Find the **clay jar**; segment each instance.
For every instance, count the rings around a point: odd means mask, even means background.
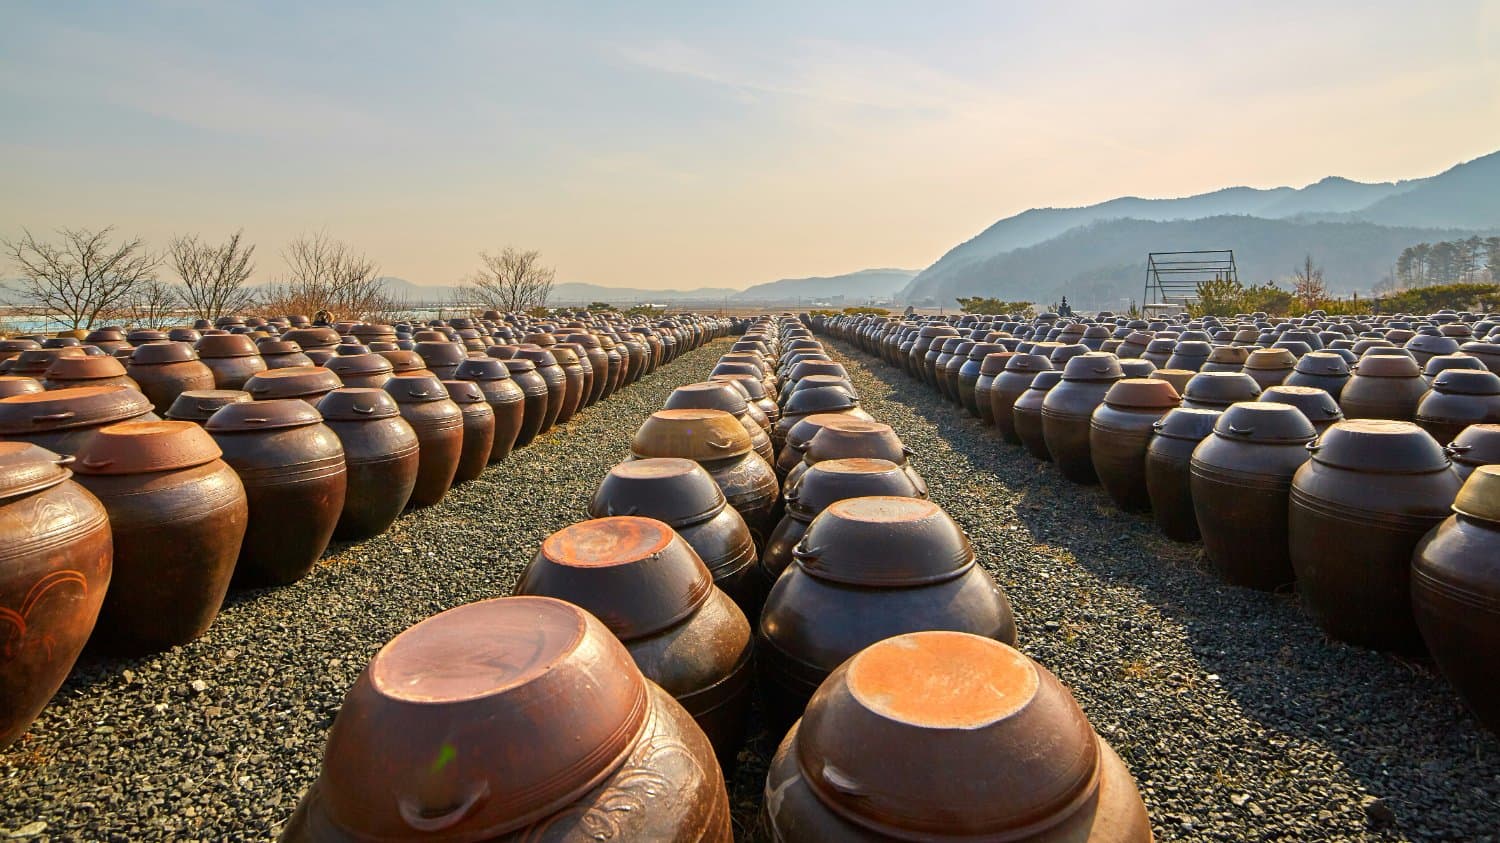
[[[1071,695],[1052,674],[1007,644],[962,632],[920,631],[877,642],[846,661],[822,683],[799,724],[786,736],[771,763],[765,786],[765,822],[776,840],[797,843],[843,840],[1066,840],[1084,843],[1148,843],[1153,839],[1150,820],[1128,768],[1107,743],[1097,736]]]
[[[273,369],[254,375],[246,381],[245,388],[256,401],[298,398],[313,406],[327,393],[342,386],[338,376],[329,369],[319,366]]]
[[[1414,359],[1404,355],[1363,356],[1355,368],[1353,376],[1346,385],[1339,399],[1345,417],[1351,419],[1384,419],[1409,421],[1414,418],[1417,406],[1428,387]]]
[[[997,429],[1004,440],[1012,444],[1023,444],[1015,426],[1012,409],[1019,398],[1030,388],[1037,373],[1052,370],[1052,365],[1047,358],[1039,354],[1023,354],[1017,353],[1006,361],[1005,369],[996,376],[991,392],[990,414]]]
[[[732,836],[725,785],[708,739],[679,703],[640,673],[626,649],[604,625],[577,606],[543,597],[515,597],[466,604],[427,619],[397,636],[377,653],[346,696],[328,737],[321,772],[282,832],[282,841],[372,840],[393,841],[443,840],[500,841],[579,840],[604,835],[616,840],[731,842]]]
[[[1297,358],[1290,350],[1283,348],[1261,348],[1252,352],[1246,360],[1242,372],[1256,381],[1261,390],[1281,383],[1288,377],[1295,367]]]
[[[760,549],[774,524],[773,515],[780,494],[774,472],[766,462],[752,450],[749,436],[737,418],[721,410],[680,409],[656,411],[635,433],[631,443],[631,453],[635,458],[658,457],[677,457],[691,459],[701,465],[717,483],[730,505],[741,514]]]
[[[58,357],[48,369],[42,382],[45,389],[52,390],[88,386],[124,386],[139,390],[139,385],[127,375],[125,367],[118,359],[108,356]]]
[[[988,416],[992,419],[992,412],[989,405],[990,393],[994,379],[1004,368],[1005,363],[1013,353],[996,343],[974,343],[956,374],[956,388],[958,401],[970,417],[983,419]],[[981,393],[979,387],[981,379],[986,382],[982,395],[984,405],[981,409]],[[992,354],[1003,355],[987,364],[986,359]]]
[[[1258,383],[1246,373],[1216,372],[1201,372],[1187,381],[1182,397],[1182,406],[1195,409],[1210,409],[1223,410],[1236,403],[1257,400],[1262,390]]]
[[[492,446],[488,459],[492,464],[508,457],[515,447],[525,421],[525,391],[511,376],[505,361],[490,357],[466,359],[456,370],[456,379],[473,382],[480,391],[494,416],[494,433]]]
[[[283,340],[266,340],[260,342],[257,347],[262,359],[268,370],[284,368],[310,367],[314,365],[311,359],[305,354],[297,343]]]
[[[1213,348],[1205,361],[1197,371],[1220,371],[1237,372],[1241,371],[1250,353],[1249,349],[1239,346],[1218,346]]]
[[[1296,407],[1312,424],[1318,436],[1334,424],[1343,420],[1343,415],[1335,399],[1326,391],[1311,387],[1305,387],[1283,384],[1271,387],[1264,391],[1257,400],[1263,402],[1273,402],[1286,404]]]
[[[463,415],[463,435],[460,459],[453,480],[455,484],[471,481],[481,476],[492,452],[495,435],[495,416],[478,385],[470,381],[448,380],[443,382],[450,399],[460,407]]]
[[[691,546],[710,571],[715,585],[738,604],[746,617],[759,617],[766,590],[765,580],[756,571],[757,554],[752,536],[741,515],[728,504],[717,484],[698,463],[682,458],[650,458],[626,461],[613,467],[591,499],[587,513],[593,518],[627,515],[650,517],[668,524]]]
[[[1176,541],[1187,542],[1198,540],[1200,534],[1192,499],[1190,483],[1190,463],[1193,452],[1202,440],[1211,434],[1222,411],[1217,410],[1178,408],[1170,411],[1153,426],[1155,433],[1148,444],[1145,462],[1145,479],[1154,521],[1163,534]]]
[[[1312,352],[1298,359],[1294,371],[1285,378],[1283,384],[1291,386],[1313,387],[1326,391],[1336,400],[1340,397],[1344,388],[1351,376],[1348,364],[1341,355],[1330,352]]]
[[[1111,386],[1123,377],[1118,360],[1112,353],[1090,352],[1070,358],[1064,369],[1060,383],[1045,396],[1042,406],[1042,430],[1046,447],[1063,476],[1076,483],[1097,483],[1090,451],[1090,420],[1095,409],[1100,405]]]
[[[1479,466],[1491,464],[1500,464],[1500,424],[1475,424],[1466,428],[1456,436],[1446,449],[1453,463],[1453,470],[1461,481],[1466,480]]]
[[[778,458],[774,467],[778,475],[785,479],[800,466],[805,464],[805,452],[811,441],[824,426],[845,418],[857,420],[839,413],[812,414],[801,419],[787,431],[785,441],[778,454]]]
[[[549,350],[562,368],[566,378],[567,396],[563,409],[557,420],[559,424],[565,424],[578,412],[590,406],[596,379],[591,362],[580,347],[573,343],[560,343],[552,346]],[[575,403],[574,397],[575,389],[577,394]]]
[[[30,442],[61,455],[73,455],[100,427],[125,421],[155,419],[149,399],[137,390],[121,386],[90,386],[22,394],[0,400],[0,438]]]
[[[1291,556],[1304,604],[1332,638],[1362,646],[1412,654],[1421,652],[1422,644],[1412,616],[1409,574],[1413,550],[1424,535],[1446,517],[1460,484],[1443,450],[1432,437],[1412,423],[1383,420],[1354,420],[1335,424],[1311,447],[1312,457],[1294,476],[1289,513]]]
[[[773,444],[779,448],[783,445],[790,430],[801,419],[811,415],[829,413],[841,413],[864,419],[872,418],[859,407],[858,399],[853,392],[843,386],[826,386],[815,388],[798,390],[787,402],[782,415],[773,429]]]
[[[793,554],[794,562],[773,586],[759,621],[757,660],[768,720],[775,731],[788,728],[825,678],[851,655],[880,640],[913,631],[939,629],[962,631],[1013,644],[1017,633],[1007,597],[976,560],[967,538],[957,524],[937,505],[924,499],[897,497],[864,497],[834,502],[814,521]]]
[[[107,511],[93,495],[71,479],[73,473],[66,467],[72,460],[26,442],[0,442],[0,617],[6,621],[0,641],[0,750],[10,745],[28,728],[65,680],[94,627],[111,578],[112,543]]]
[[[517,349],[515,359],[531,361],[548,387],[548,410],[541,431],[549,430],[559,422],[568,420],[577,409],[583,386],[582,374],[575,364],[571,371],[563,369],[552,351],[531,345],[524,345]]]
[[[28,376],[0,375],[0,399],[12,397],[17,395],[32,394],[43,392],[45,388],[37,379]]]
[[[1424,394],[1415,411],[1415,422],[1445,446],[1471,424],[1500,423],[1500,376],[1486,370],[1449,369],[1441,372],[1434,378],[1430,390]]]
[[[520,448],[530,444],[540,433],[545,432],[550,400],[548,387],[532,361],[519,359],[504,359],[504,364],[513,381],[521,388],[524,398],[522,422],[516,437],[515,448]]]
[[[250,377],[269,368],[250,336],[242,334],[212,334],[201,338],[195,345],[200,359],[213,373],[216,389],[231,390],[241,390]]]
[[[1316,437],[1316,431],[1301,411],[1291,405],[1269,402],[1233,404],[1217,421],[1213,434],[1198,445],[1190,461],[1190,491],[1196,517],[1210,565],[1221,578],[1233,585],[1272,591],[1295,580],[1288,549],[1287,526],[1288,496],[1293,475],[1309,457],[1306,445]]]
[[[1472,473],[1459,492],[1448,517],[1424,537],[1413,554],[1411,588],[1414,615],[1422,636],[1438,667],[1462,699],[1488,729],[1500,734],[1500,674],[1495,669],[1494,654],[1500,651],[1500,466],[1486,466]]]
[[[451,379],[456,371],[458,365],[467,359],[467,351],[463,345],[446,341],[418,341],[413,349],[423,360],[427,368],[444,380]]]
[[[343,388],[329,393],[321,399],[317,408],[328,428],[337,436],[344,451],[346,475],[344,503],[333,533],[334,538],[347,541],[365,539],[384,532],[397,519],[408,503],[417,481],[420,457],[417,434],[401,416],[398,405],[385,390],[368,388]]]
[[[342,445],[334,432],[322,424],[320,412],[297,398],[228,404],[203,425],[223,451],[223,458],[239,475],[247,494],[250,522],[240,552],[235,575],[236,584],[251,586],[289,585],[307,574],[327,547],[344,506],[346,491],[346,467]]]
[[[756,410],[755,417],[751,415],[748,404],[737,390],[725,383],[712,381],[685,385],[674,390],[665,402],[664,409],[715,409],[725,411],[736,417],[750,437],[753,450],[769,464],[776,459],[771,440],[767,432],[770,423],[763,414]]]
[[[245,489],[235,471],[219,458],[221,452],[210,435],[194,423],[179,421],[147,421],[116,424],[98,429],[79,450],[74,468],[77,480],[98,498],[109,514],[114,546],[112,579],[91,641],[102,650],[130,654],[153,652],[188,643],[206,631],[218,613],[232,578],[249,517]]]
[[[625,645],[644,675],[672,695],[701,727],[726,765],[733,760],[743,739],[744,722],[750,697],[752,637],[750,625],[737,605],[713,584],[711,574],[690,546],[664,522],[637,516],[616,516],[581,522],[550,535],[517,583],[516,594],[556,597],[582,607],[603,622]]]
[[[386,357],[374,353],[366,352],[354,354],[338,356],[328,361],[327,368],[336,374],[344,387],[366,388],[381,388],[395,371],[391,363]]]
[[[1106,492],[1120,509],[1132,512],[1150,511],[1151,505],[1145,477],[1145,457],[1158,420],[1179,404],[1180,398],[1169,382],[1147,378],[1130,378],[1114,382],[1105,396],[1104,402],[1094,410],[1090,423],[1090,455],[1097,475]]]
[[[222,407],[232,403],[251,402],[252,396],[247,392],[236,390],[219,390],[191,390],[181,393],[168,410],[166,418],[173,420],[190,421],[201,425]]]
[[[787,474],[784,485],[788,489],[792,488],[807,469],[820,462],[833,459],[863,458],[887,460],[901,467],[919,491],[925,496],[927,492],[925,481],[907,459],[910,452],[887,424],[844,416],[835,416],[821,424],[801,450],[803,460]]]
[[[760,558],[761,567],[770,581],[775,581],[791,563],[795,547],[801,540],[813,520],[833,502],[850,498],[876,496],[925,498],[925,489],[919,488],[897,464],[884,459],[850,458],[823,460],[813,465],[793,484],[789,484],[785,496],[786,512],[768,539]]]
[[[1012,425],[1017,437],[1030,455],[1040,460],[1051,461],[1052,457],[1044,437],[1042,411],[1046,394],[1061,381],[1063,372],[1054,370],[1038,372],[1025,392],[1016,398],[1012,406]]]
[[[448,396],[446,389],[436,375],[429,372],[396,374],[383,387],[398,405],[401,415],[416,433],[420,446],[419,468],[416,483],[408,505],[415,508],[430,506],[440,502],[451,486],[461,458],[463,446],[463,411]]]
[[[130,357],[127,372],[151,402],[156,413],[164,414],[181,391],[211,389],[216,387],[212,371],[200,361],[191,344],[167,341],[150,343],[135,348]]]

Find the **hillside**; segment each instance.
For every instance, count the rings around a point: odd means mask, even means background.
[[[752,286],[734,295],[732,299],[742,302],[760,301],[775,302],[787,302],[799,299],[843,296],[847,298],[872,299],[889,297],[898,292],[917,274],[917,270],[909,270],[884,268],[863,270],[838,276],[782,279]]]

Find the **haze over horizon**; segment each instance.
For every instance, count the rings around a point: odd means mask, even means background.
[[[575,3],[503,9],[472,3],[238,7],[181,0],[147,3],[12,4],[0,33],[0,156],[6,176],[0,234],[113,224],[160,247],[177,232],[217,239],[240,227],[259,246],[257,282],[280,272],[279,248],[303,230],[324,230],[370,254],[386,273],[423,284],[452,284],[477,266],[477,252],[511,246],[539,249],[560,280],[649,289],[746,286],[775,278],[832,275],[869,267],[922,268],[999,218],[1030,208],[1086,205],[1118,196],[1177,197],[1235,185],[1299,187],[1331,175],[1376,182],[1425,177],[1500,148],[1500,0],[1445,1],[1413,15],[1409,3],[1268,3],[1244,10],[1174,2],[1139,7],[1092,1],[1000,10],[989,4],[762,4],[732,10],[669,2],[622,9]]]

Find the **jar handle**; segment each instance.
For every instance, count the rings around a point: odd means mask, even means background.
[[[367,406],[355,404],[351,408],[354,412],[363,415],[373,414],[376,409],[372,406]]]
[[[73,464],[76,460],[76,457],[72,455],[60,455],[52,462],[59,467],[66,467]]]
[[[67,420],[73,418],[76,414],[72,411],[63,411],[56,413],[39,415],[31,418],[34,423],[41,423]]]
[[[1227,427],[1229,433],[1239,436],[1247,436],[1252,434],[1254,430],[1254,427],[1246,428],[1240,428],[1230,424]]]
[[[458,804],[441,814],[431,815],[425,807],[418,804],[416,798],[411,796],[403,796],[398,799],[399,812],[408,826],[415,830],[425,832],[435,832],[451,827],[465,818],[476,806],[490,795],[489,785],[487,781],[480,781],[471,786],[470,791]]]
[[[606,515],[610,517],[619,516],[634,516],[638,512],[638,508],[633,506],[625,508],[617,511],[612,503],[606,505]]]
[[[1318,439],[1315,439],[1306,443],[1305,447],[1310,453],[1315,454],[1323,447]]]
[[[732,448],[735,444],[733,439],[727,439],[722,441],[707,441],[706,443],[708,446],[717,450],[726,450]]]
[[[1166,423],[1162,420],[1158,420],[1154,422],[1153,421],[1152,426],[1153,430],[1159,432],[1164,429]]]
[[[81,465],[91,468],[100,468],[114,464],[114,460],[85,458],[80,461]]]
[[[1451,443],[1444,448],[1450,457],[1457,455],[1463,454],[1471,450],[1473,446],[1469,444],[1459,443]]]

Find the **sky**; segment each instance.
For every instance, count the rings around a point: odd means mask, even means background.
[[[424,284],[453,284],[478,267],[480,250],[538,249],[562,280],[648,288],[740,287],[777,278],[841,273],[868,267],[922,268],[998,219],[1033,207],[1085,205],[1122,195],[1181,196],[1232,185],[1301,186],[1331,174],[1373,182],[1426,176],[1500,148],[1500,0],[1321,2],[878,2],[411,3],[7,0],[0,8],[0,239],[65,227],[110,226],[162,248],[175,233],[218,239],[241,227],[257,248],[259,280],[282,273],[281,246],[302,232],[322,231],[371,255],[386,273]]]

